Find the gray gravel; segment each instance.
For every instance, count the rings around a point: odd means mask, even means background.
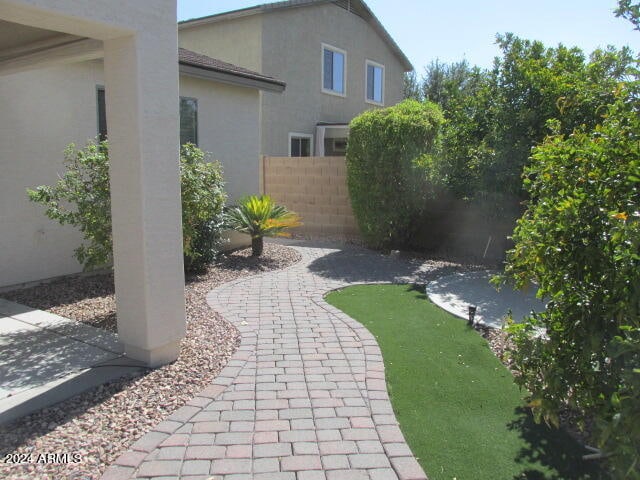
[[[205,297],[209,291],[219,285],[241,277],[289,266],[300,260],[299,254],[287,247],[266,243],[263,257],[251,258],[249,249],[236,252],[222,259],[205,273],[188,277],[185,291],[187,308],[187,331],[178,360],[171,364],[141,375],[127,377],[84,393],[55,406],[25,417],[10,425],[0,428],[0,455],[3,459],[9,453],[33,454],[34,458],[43,453],[80,453],[81,463],[8,465],[0,462],[0,478],[10,480],[35,479],[70,480],[99,478],[105,468],[142,435],[205,388],[224,366],[239,344],[238,331],[207,306]],[[116,320],[112,275],[104,275],[71,277],[47,284],[2,294],[4,298],[115,332]]]

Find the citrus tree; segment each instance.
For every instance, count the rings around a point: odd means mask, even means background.
[[[509,252],[506,272],[520,287],[533,280],[539,287],[538,295],[548,300],[547,310],[510,329],[516,348],[511,352],[518,372],[517,381],[531,392],[531,404],[538,417],[558,425],[558,412],[567,406],[577,413],[582,424],[593,417],[596,439],[609,461],[616,478],[640,478],[640,94],[638,81],[617,86],[614,101],[604,112],[604,120],[593,128],[579,127],[570,134],[563,134],[558,120],[551,123],[553,133],[539,146],[534,149],[530,165],[525,172],[525,188],[531,199],[514,232],[515,248]],[[546,335],[533,334],[539,328],[545,329]]]

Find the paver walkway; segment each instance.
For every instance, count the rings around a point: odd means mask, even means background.
[[[143,437],[106,472],[103,479],[165,478],[242,480],[246,479],[295,480],[426,479],[425,475],[406,444],[393,413],[386,389],[382,356],[374,337],[358,322],[324,302],[323,295],[330,290],[357,283],[423,280],[430,273],[420,264],[387,257],[356,248],[343,249],[296,247],[303,257],[301,262],[286,269],[228,283],[207,295],[210,305],[238,328],[242,337],[241,346],[212,385]]]

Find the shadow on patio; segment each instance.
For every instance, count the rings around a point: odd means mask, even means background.
[[[0,299],[0,424],[6,424],[35,411],[71,397],[76,394],[106,382],[140,370],[140,364],[124,357],[117,335],[52,314]]]

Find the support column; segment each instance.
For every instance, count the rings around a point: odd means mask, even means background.
[[[127,355],[151,366],[158,366],[174,360],[179,352],[179,342],[185,335],[185,312],[180,190],[179,175],[177,27],[174,18],[149,30],[138,31],[136,35],[104,41],[105,86],[106,90],[108,131],[110,147],[110,169],[113,227],[115,282],[119,334]]]

